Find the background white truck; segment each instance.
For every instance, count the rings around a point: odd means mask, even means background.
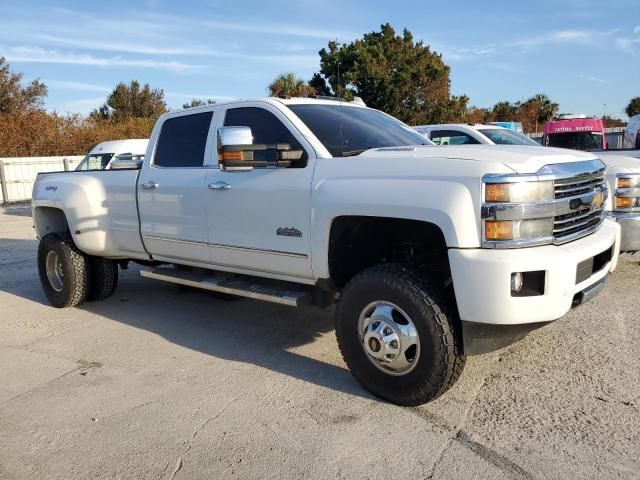
[[[129,161],[142,161],[148,145],[148,139],[126,139],[122,140],[115,140],[102,142],[94,146],[75,169],[81,171],[94,170],[106,170],[111,169],[114,162],[120,157]]]
[[[427,142],[414,130],[380,111],[340,101],[272,98],[216,105],[165,114],[156,122],[141,169],[40,174],[33,192],[33,219],[39,240],[38,265],[43,289],[54,306],[65,307],[111,296],[117,283],[118,268],[133,260],[145,266],[144,277],[295,306],[309,303],[328,307],[337,299],[336,334],[345,362],[362,385],[380,397],[402,405],[419,405],[444,393],[461,374],[467,355],[498,348],[548,321],[554,320],[598,293],[618,260],[619,226],[603,214],[608,194],[603,163],[590,154],[532,147],[487,146],[443,148],[419,145]]]
[[[606,179],[612,194],[606,202],[605,207],[608,216],[616,220],[622,228],[621,252],[634,252],[640,250],[640,151],[610,150],[599,150],[592,153],[602,160],[607,167],[606,172]],[[537,144],[523,134],[487,124],[446,124],[438,125],[418,126],[414,128],[438,145],[459,144],[479,144],[494,145],[498,144],[517,145],[521,141],[524,145]]]

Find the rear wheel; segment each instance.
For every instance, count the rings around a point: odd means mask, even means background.
[[[45,294],[51,303],[58,308],[63,308],[77,305],[83,302],[87,297],[89,278],[89,269],[87,257],[77,249],[71,236],[65,233],[51,233],[41,239],[38,249],[38,267],[41,283]]]
[[[90,279],[87,300],[94,301],[105,299],[112,295],[117,287],[118,279],[118,266],[115,261],[99,257],[90,257],[89,263],[90,271]]]
[[[336,312],[336,333],[339,346],[345,361],[357,380],[368,390],[379,397],[400,405],[413,406],[425,403],[443,394],[457,381],[464,367],[465,361],[455,323],[456,319],[455,308],[450,308],[448,299],[436,288],[410,268],[396,264],[383,264],[368,269],[355,276],[342,291]]]

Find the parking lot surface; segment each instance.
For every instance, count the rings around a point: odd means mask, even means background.
[[[418,408],[402,408],[378,400],[361,388],[347,370],[335,344],[332,309],[297,309],[245,299],[231,301],[212,294],[140,278],[136,266],[122,272],[116,295],[104,301],[59,311],[48,304],[39,284],[35,255],[37,247],[28,206],[12,206],[0,211],[0,479],[59,479],[338,478],[477,479],[640,478],[640,256],[624,256],[601,296],[502,351],[470,359],[456,387],[436,401]]]

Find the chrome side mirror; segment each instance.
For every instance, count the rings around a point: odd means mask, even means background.
[[[240,126],[231,126],[227,127],[222,127],[218,129],[218,135],[220,147],[237,146],[241,145],[244,146],[253,144],[253,135],[250,127]]]
[[[115,157],[108,166],[108,169],[114,170],[129,169],[141,169],[144,159],[144,155],[134,155],[131,153],[124,153]]]
[[[252,161],[254,156],[245,154],[245,151],[250,149],[253,143],[253,135],[250,127],[242,126],[229,126],[218,128],[219,160],[219,164],[222,169],[230,171],[249,171],[253,169]]]
[[[254,168],[287,168],[295,161],[300,160],[303,154],[303,150],[292,150],[290,145],[286,143],[270,144],[253,144],[253,135],[251,129],[245,126],[218,128],[219,164],[221,169],[229,171],[249,171]],[[264,151],[270,151],[269,160],[254,160],[254,153],[259,152],[258,158],[265,158]]]

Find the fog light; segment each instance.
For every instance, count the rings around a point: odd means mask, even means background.
[[[512,273],[511,278],[511,291],[515,293],[519,293],[522,288],[523,284],[523,274],[520,272],[515,272],[517,273]]]

